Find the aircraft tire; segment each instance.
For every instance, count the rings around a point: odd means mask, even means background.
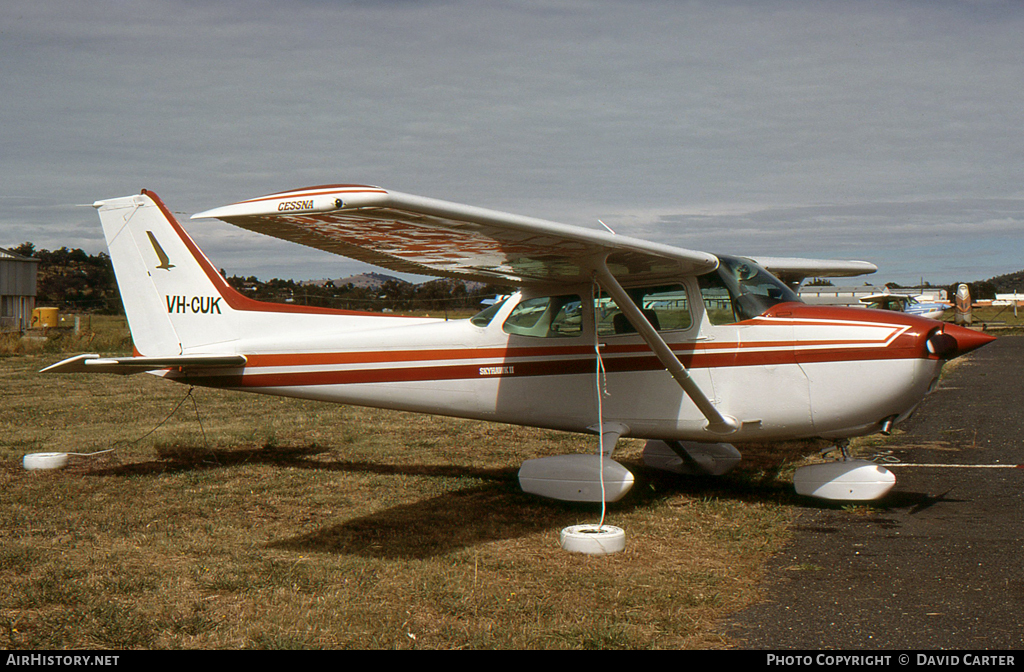
[[[560,538],[561,547],[566,551],[596,555],[605,555],[623,551],[625,546],[625,532],[620,528],[606,525],[602,526],[592,525],[578,525],[565,528],[561,531]]]

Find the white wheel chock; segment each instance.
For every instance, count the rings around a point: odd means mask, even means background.
[[[28,470],[40,470],[59,469],[66,466],[68,462],[68,453],[49,452],[47,453],[40,453],[26,454],[23,458],[23,467]]]
[[[625,532],[620,528],[606,525],[600,526],[591,524],[571,526],[563,529],[560,534],[561,547],[566,551],[594,555],[604,555],[616,553],[625,549]]]

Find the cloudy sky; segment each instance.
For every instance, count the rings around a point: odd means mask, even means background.
[[[0,11],[0,246],[80,247],[91,253],[105,250],[95,211],[82,205],[151,188],[175,211],[214,262],[231,274],[304,279],[345,276],[368,267],[209,221],[187,221],[192,213],[270,192],[325,183],[363,183],[597,229],[599,217],[619,233],[710,252],[865,259],[881,268],[871,280],[937,284],[986,278],[1024,268],[1024,4],[1015,0],[784,1],[762,0],[400,1],[3,0]]]

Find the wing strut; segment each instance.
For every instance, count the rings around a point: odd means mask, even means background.
[[[608,269],[606,261],[601,260],[595,270],[596,277],[599,283],[615,301],[619,308],[684,391],[708,420],[705,430],[717,434],[729,434],[739,429],[739,423],[735,418],[722,414],[711,402],[692,378],[686,369]]]

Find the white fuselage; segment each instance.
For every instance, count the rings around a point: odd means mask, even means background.
[[[598,376],[592,315],[583,310],[579,337],[543,338],[506,333],[503,323],[518,301],[543,293],[538,290],[509,299],[484,327],[470,321],[336,315],[278,315],[274,337],[261,337],[258,324],[239,332],[257,334],[217,345],[216,352],[246,355],[245,368],[185,374],[172,371],[161,374],[183,382],[287,396],[583,432],[598,424],[598,389],[602,395],[603,421],[621,423],[633,437],[714,441],[703,416],[637,334],[601,336],[598,342],[605,374]],[[920,340],[932,323],[880,311],[846,310],[785,303],[764,316],[733,324],[712,325],[697,301],[692,327],[660,333],[712,403],[742,424],[728,439],[735,442],[812,436],[841,437],[875,432],[886,418],[900,419],[913,410],[936,380],[943,361],[926,353]],[[273,313],[252,314],[255,323],[265,322]],[[590,287],[580,287],[579,294],[589,295]]]
[[[908,415],[935,382],[944,360],[992,340],[969,330],[897,312],[807,305],[783,296],[790,290],[748,260],[720,256],[714,274],[687,275],[652,262],[652,256],[610,255],[594,263],[594,279],[529,285],[504,303],[469,320],[418,319],[257,302],[232,289],[158,198],[146,192],[140,195],[96,202],[138,357],[112,362],[71,360],[50,369],[80,371],[95,365],[120,367],[161,361],[160,376],[191,384],[582,432],[613,422],[622,437],[719,442],[724,431],[732,442],[824,436],[837,438],[875,432]],[[642,284],[619,285],[612,272],[637,264],[658,270]]]

